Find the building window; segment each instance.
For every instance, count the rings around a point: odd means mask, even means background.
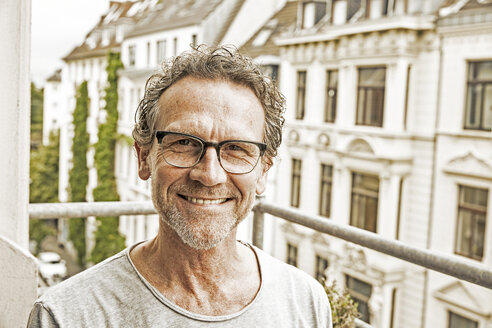
[[[459,185],[458,213],[456,235],[456,240],[455,253],[464,256],[478,260],[481,260],[483,256],[485,236],[485,228],[487,212],[488,190],[463,186]]]
[[[348,0],[347,9],[347,14],[346,21],[348,22],[361,10],[362,4],[362,0]]]
[[[351,209],[350,224],[353,226],[367,230],[372,232],[376,232],[377,224],[378,192],[379,194],[379,178],[376,176],[357,173],[352,173]]]
[[[150,66],[151,64],[151,43],[149,42],[147,42],[147,66]]]
[[[156,56],[158,66],[166,57],[166,40],[160,40],[158,41],[157,42],[157,56]]]
[[[326,275],[325,272],[328,267],[329,264],[327,259],[322,257],[318,255],[316,255],[316,268],[315,277],[319,282],[323,284],[324,283],[326,279]]]
[[[173,52],[174,56],[177,56],[178,52],[178,40],[176,37],[173,39],[173,43],[174,47]]]
[[[286,262],[291,265],[297,267],[297,247],[294,246],[288,243],[287,246],[287,257]]]
[[[278,75],[279,65],[275,64],[270,64],[272,65],[262,65],[261,67],[262,69],[264,74],[268,76],[277,84],[278,84]]]
[[[483,61],[479,62],[468,62],[468,72],[467,91],[466,104],[465,121],[464,128],[467,129],[482,130],[491,131],[492,125],[492,61]]]
[[[358,73],[359,73],[357,103],[357,109],[356,124],[360,125],[364,125],[382,127],[383,123],[384,96],[385,88],[385,83],[386,69],[383,67],[379,67],[375,68],[359,68]]]
[[[448,328],[478,328],[478,322],[469,319],[459,315],[450,311],[448,311]]]
[[[302,28],[308,28],[312,27],[318,23],[326,14],[326,5],[327,7],[326,1],[305,1],[303,4]]]
[[[338,74],[338,70],[328,70],[327,73],[326,83],[327,83],[326,89],[325,110],[324,121],[332,123],[335,122],[336,114],[337,96]]]
[[[301,175],[302,161],[298,159],[292,159],[292,171],[291,192],[291,206],[294,207],[298,208],[300,203],[300,193],[301,179]]]
[[[346,284],[347,290],[351,296],[354,301],[358,304],[357,309],[360,314],[360,319],[366,323],[370,323],[369,300],[371,296],[372,292],[372,286],[365,282],[350,276],[346,274]]]
[[[295,118],[299,120],[303,119],[304,118],[305,110],[305,105],[306,83],[306,71],[298,71],[297,74],[297,98],[296,111]]]
[[[320,195],[319,209],[319,213],[321,216],[330,217],[332,186],[332,165],[321,164]]]
[[[129,66],[135,66],[136,58],[136,46],[134,45],[131,46],[130,47],[129,45],[128,50]]]
[[[198,35],[194,34],[192,36],[192,45],[194,48],[197,44],[197,36]]]

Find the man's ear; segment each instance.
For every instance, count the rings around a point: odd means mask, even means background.
[[[148,157],[150,149],[146,147],[141,147],[135,140],[134,145],[135,149],[137,153],[138,165],[138,173],[139,177],[143,180],[147,180],[150,177],[151,173],[150,167],[148,163]]]
[[[257,195],[261,195],[266,189],[266,184],[267,180],[268,172],[272,165],[272,162],[269,160],[262,161],[259,164],[262,166],[260,175],[257,181],[256,189],[256,193]]]

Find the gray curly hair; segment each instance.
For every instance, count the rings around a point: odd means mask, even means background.
[[[282,138],[282,128],[284,123],[285,99],[271,79],[262,73],[261,69],[249,58],[242,55],[233,47],[207,47],[202,45],[162,63],[160,71],[152,75],[146,82],[144,98],[139,103],[135,116],[136,123],[132,133],[134,140],[142,147],[148,147],[153,143],[155,125],[159,114],[159,100],[164,91],[181,79],[187,76],[199,78],[230,81],[250,88],[259,100],[264,110],[265,116],[264,141],[267,145],[266,156],[270,160],[275,157]]]

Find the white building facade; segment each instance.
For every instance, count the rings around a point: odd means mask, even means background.
[[[437,128],[436,135],[434,198],[432,232],[430,237],[431,249],[462,257],[472,262],[479,262],[492,268],[492,215],[491,211],[492,195],[492,4],[478,1],[462,1],[441,9],[437,25],[437,33],[441,41],[441,63]],[[492,327],[492,291],[469,283],[460,281],[434,272],[429,272],[429,287],[427,291],[428,306],[426,320],[426,327],[439,327],[450,326],[486,328]]]
[[[287,99],[287,119],[278,172],[276,203],[344,224],[358,227],[421,248],[439,249],[449,254],[461,254],[490,265],[492,230],[486,222],[490,215],[487,207],[490,202],[490,115],[489,62],[492,57],[490,32],[490,5],[474,9],[479,18],[466,25],[470,18],[449,18],[449,22],[435,24],[440,12],[463,10],[477,1],[369,1],[335,0],[331,1],[299,1],[297,25],[277,40],[281,55],[280,87]],[[296,225],[278,222],[272,247],[276,256],[318,277],[324,276],[346,286],[358,304],[363,320],[376,327],[489,327],[491,295],[483,289],[449,278],[442,280],[441,275]],[[465,114],[467,88],[476,94],[474,114]],[[460,292],[473,297],[455,301]],[[470,81],[466,75],[478,72]]]

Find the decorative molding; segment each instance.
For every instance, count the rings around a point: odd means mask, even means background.
[[[360,272],[364,272],[367,271],[367,258],[363,248],[352,244],[346,243],[345,246],[345,254],[348,254],[344,259],[343,265],[354,269]]]
[[[470,151],[466,154],[462,156],[453,158],[444,165],[443,170],[445,173],[455,175],[476,177],[489,180],[492,180],[492,165],[489,160],[480,158]]]
[[[433,296],[437,299],[441,301],[466,310],[485,317],[490,317],[492,314],[492,307],[490,301],[492,296],[492,292],[487,290],[482,290],[478,288],[473,288],[472,286],[468,286],[459,281],[455,281],[438,290],[433,293]]]
[[[291,142],[298,143],[300,141],[300,137],[299,132],[298,132],[295,130],[290,130],[288,134],[288,141]]]
[[[329,147],[331,143],[331,139],[329,135],[325,133],[320,133],[317,138],[318,144],[318,145],[326,147]]]
[[[375,155],[375,153],[373,149],[367,141],[363,139],[359,138],[352,140],[347,147],[347,152],[350,153],[362,153],[366,154]]]
[[[311,237],[312,242],[315,248],[317,247],[315,246],[328,247],[326,248],[330,247],[330,241],[328,236],[319,232],[315,232]]]

